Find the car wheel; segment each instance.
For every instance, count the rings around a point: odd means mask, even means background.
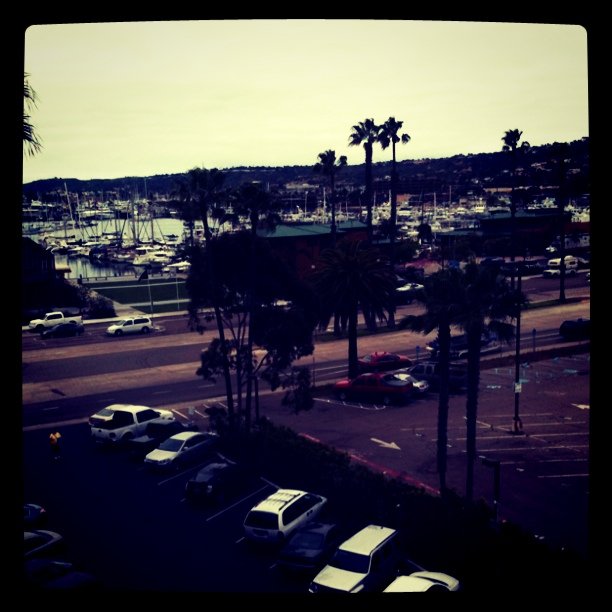
[[[127,432],[126,435],[125,433],[121,439],[122,442],[125,443],[129,441],[134,437],[132,433],[131,432]]]
[[[388,395],[384,395],[382,399],[382,403],[386,406],[387,406],[391,403],[391,399]]]
[[[342,401],[346,401],[347,397],[347,396],[346,392],[341,392],[338,394],[338,398]]]
[[[150,331],[149,327],[146,326],[142,328],[141,333],[146,334],[148,334]]]
[[[115,336],[122,336],[123,333],[122,330],[116,330],[115,332]]]
[[[46,328],[42,325],[37,325],[35,329],[37,332],[42,333],[45,329]]]

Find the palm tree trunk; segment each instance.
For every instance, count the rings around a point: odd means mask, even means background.
[[[474,466],[476,458],[476,432],[478,401],[480,368],[480,352],[483,320],[473,321],[467,330],[468,346],[467,383],[466,418],[466,454],[467,458],[466,475],[466,498],[469,503],[473,500],[474,478]]]
[[[336,213],[335,190],[335,182],[333,173],[333,169],[330,178],[330,188],[331,210],[331,228],[332,248],[335,248],[336,244]]]
[[[256,306],[256,300],[254,299],[255,281],[254,282],[256,268],[255,263],[256,255],[256,251],[255,247],[257,235],[257,215],[251,215],[251,238],[249,267],[250,271],[249,276],[249,286],[247,296],[248,330],[246,357],[246,380],[245,417],[245,429],[247,434],[250,432],[253,383],[253,325],[254,313]]]
[[[392,143],[392,164],[391,187],[391,200],[390,223],[390,265],[394,271],[396,262],[395,255],[396,226],[397,220],[397,200],[396,169],[396,144],[394,140]],[[395,328],[395,304],[393,307],[389,309],[388,320],[388,328]]]
[[[213,306],[222,355],[223,367],[223,373],[226,390],[226,398],[228,413],[229,429],[233,429],[235,420],[232,383],[223,322],[219,301],[219,287],[216,278],[215,271],[216,267],[213,262],[213,258],[212,237],[208,223],[207,214],[208,210],[204,210],[202,215],[203,219],[205,242],[207,253],[207,271],[211,285]]]
[[[350,309],[348,317],[348,377],[351,379],[355,378],[358,374],[358,357],[357,334],[358,307],[355,303]]]
[[[365,163],[365,180],[366,184],[365,189],[365,193],[367,212],[367,230],[368,242],[371,246],[373,239],[373,215],[372,172],[372,145],[367,143],[364,146],[366,154]]]
[[[443,497],[447,493],[447,488],[446,480],[447,466],[448,424],[449,400],[449,361],[450,339],[450,325],[446,318],[440,322],[438,329],[440,379],[439,380],[439,397],[437,431],[437,468],[439,476],[440,486],[440,492]]]
[[[565,263],[565,227],[564,210],[565,208],[563,195],[559,194],[559,201],[558,205],[559,209],[560,227],[559,226],[560,234],[560,246],[559,250],[560,260],[560,279],[559,300],[560,304],[566,302],[565,287],[566,270]]]

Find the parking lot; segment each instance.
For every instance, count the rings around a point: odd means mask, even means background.
[[[24,499],[47,507],[49,520],[47,528],[62,533],[67,543],[66,557],[97,576],[108,589],[231,592],[306,592],[309,579],[286,576],[275,567],[275,552],[250,546],[243,539],[242,521],[251,507],[279,487],[292,483],[273,483],[257,475],[238,495],[213,508],[192,506],[184,497],[185,482],[200,468],[197,464],[173,474],[154,474],[120,450],[101,450],[92,443],[87,424],[62,425],[62,458],[52,461],[48,445],[49,426],[33,427],[24,432]],[[500,367],[481,371],[477,451],[481,457],[499,462],[501,470],[500,517],[513,519],[554,543],[560,537],[568,545],[586,548],[588,525],[589,468],[589,386],[590,359],[588,353],[525,364],[521,371],[520,414],[524,431],[519,435],[512,434],[514,368]],[[435,463],[437,394],[431,393],[402,407],[340,402],[328,394],[318,394],[313,410],[296,415],[281,406],[276,394],[263,395],[260,412],[280,424],[287,424],[304,435],[349,452],[355,460],[436,491],[438,482]],[[462,493],[465,485],[465,394],[451,396],[449,418],[449,485]],[[476,467],[476,496],[493,503],[493,471],[480,460]],[[207,425],[203,405],[194,409],[174,408],[176,416],[184,420],[195,418],[204,429]],[[346,517],[327,517],[331,521],[345,521]]]

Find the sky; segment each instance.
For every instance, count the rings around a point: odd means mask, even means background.
[[[25,32],[25,70],[38,101],[29,114],[44,148],[36,156],[23,155],[23,182],[53,177],[87,179],[181,173],[195,167],[314,165],[320,153],[329,149],[347,157],[349,165],[364,163],[364,148],[348,145],[352,126],[370,117],[379,124],[391,117],[404,122],[401,132],[410,135],[410,143],[397,145],[397,160],[432,158],[502,150],[502,137],[508,129],[519,129],[531,146],[579,139],[588,135],[587,31],[580,25],[562,24],[396,20],[238,19],[232,20],[48,24],[30,26]],[[375,147],[374,162],[390,160],[392,152]]]

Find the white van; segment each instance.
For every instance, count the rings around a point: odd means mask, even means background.
[[[578,260],[575,256],[568,255],[564,257],[565,265],[566,270],[578,270]],[[560,268],[561,264],[561,258],[554,258],[549,260],[547,264],[548,268]]]
[[[376,525],[369,525],[348,539],[338,547],[328,564],[318,573],[309,586],[309,592],[313,593],[336,592],[347,592],[351,593],[373,591],[382,591],[396,576],[400,558],[400,550],[398,544],[398,532],[392,528]]]
[[[246,537],[253,541],[268,542],[277,542],[285,539],[297,529],[317,517],[327,501],[325,497],[304,491],[291,489],[280,489],[250,509],[244,521],[244,532]]]
[[[112,404],[89,417],[92,438],[98,443],[111,443],[124,442],[144,434],[148,424],[153,422],[168,421],[175,421],[175,416],[171,411],[162,409],[154,409],[144,406],[124,404]]]

